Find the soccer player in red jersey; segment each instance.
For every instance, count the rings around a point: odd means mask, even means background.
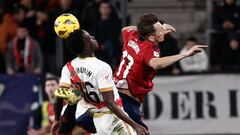
[[[140,110],[140,106],[143,101],[146,94],[153,89],[153,84],[152,80],[156,74],[156,70],[164,68],[180,60],[193,55],[201,51],[202,49],[208,47],[203,45],[197,45],[193,47],[186,52],[181,54],[170,56],[160,58],[160,50],[158,46],[158,43],[163,41],[165,36],[171,32],[175,32],[175,28],[167,24],[161,24],[155,14],[146,14],[141,16],[140,16],[136,26],[129,26],[122,29],[123,47],[122,57],[120,64],[114,74],[115,80],[116,85],[119,90],[120,95],[122,99],[124,109],[133,120],[139,124],[147,128],[147,127],[142,121],[142,115]]]

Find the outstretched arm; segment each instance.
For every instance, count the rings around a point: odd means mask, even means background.
[[[153,58],[149,61],[149,65],[156,70],[161,69],[162,69],[173,64],[178,61],[187,57],[192,56],[200,52],[201,52],[202,47],[203,48],[207,48],[207,46],[203,45],[197,45],[193,47],[187,51],[183,53],[176,55],[163,57],[161,58]]]
[[[137,27],[135,26],[127,26],[121,29],[123,30],[121,31],[126,30],[132,30],[137,31]]]

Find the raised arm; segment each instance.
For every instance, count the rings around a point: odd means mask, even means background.
[[[125,26],[127,27],[123,27],[122,30],[123,31],[124,30],[128,30],[128,31],[132,30],[137,31],[137,27],[135,26]]]
[[[166,67],[171,65],[180,60],[185,58],[196,54],[200,52],[201,52],[201,48],[205,48],[208,46],[202,45],[197,45],[193,47],[187,51],[183,53],[176,55],[163,57],[161,58],[153,58],[149,61],[149,65],[156,70],[165,68]]]

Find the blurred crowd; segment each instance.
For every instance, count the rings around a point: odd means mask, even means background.
[[[76,16],[80,21],[81,28],[86,30],[98,40],[100,46],[96,52],[96,56],[100,59],[108,63],[115,69],[118,64],[121,56],[121,28],[123,27],[118,0],[108,0],[2,0],[0,3],[0,72],[11,75],[17,73],[32,73],[36,74],[45,73],[50,73],[59,76],[62,66],[67,62],[76,57],[66,49],[64,41],[56,36],[54,32],[53,24],[56,18],[60,15],[67,12]],[[210,55],[204,50],[193,57],[185,59],[163,70],[159,71],[159,74],[171,74],[176,75],[185,73],[220,72],[236,72],[240,71],[240,55],[239,40],[240,18],[240,8],[235,0],[221,0],[214,4],[212,19],[212,28],[214,31],[211,36],[210,51]],[[163,43],[159,44],[161,52],[161,57],[177,54],[186,50],[199,43],[198,39],[192,36],[187,38],[184,45],[179,45],[176,39],[172,35],[168,35]]]
[[[76,16],[80,20],[81,28],[86,30],[90,33],[95,36],[99,43],[99,47],[96,52],[96,56],[110,64],[114,69],[119,62],[121,54],[120,36],[121,32],[121,21],[118,9],[112,2],[105,0],[27,0],[3,0],[0,4],[0,16],[1,20],[0,27],[0,72],[9,74],[10,75],[17,73],[32,73],[36,74],[43,73],[49,73],[57,75],[64,64],[76,57],[66,49],[64,41],[56,36],[53,25],[56,18],[63,13],[70,13]]]
[[[212,18],[212,25],[211,25],[213,32],[212,32],[210,37],[211,41],[210,46],[210,52],[211,64],[212,70],[216,71],[227,72],[239,72],[240,70],[240,48],[239,44],[240,40],[240,7],[239,5],[240,1],[238,0],[222,0],[220,1],[216,1],[214,2]]]

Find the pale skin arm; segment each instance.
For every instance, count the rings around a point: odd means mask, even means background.
[[[135,26],[127,26],[121,29],[123,30],[121,31],[126,30],[132,30],[137,31],[137,27]]]
[[[162,27],[165,31],[164,30],[164,34],[167,34],[171,32],[176,32],[176,29],[172,26],[168,24],[164,23],[162,26]],[[137,26],[127,26],[121,29],[123,30],[121,31],[126,30],[132,30],[137,31]]]
[[[178,61],[187,57],[192,56],[200,52],[201,52],[202,47],[203,48],[207,48],[207,46],[203,45],[197,45],[193,47],[187,51],[183,53],[171,56],[164,57],[160,58],[152,58],[149,63],[150,66],[156,70],[161,69],[162,69],[173,64]]]
[[[47,135],[45,134],[50,133],[51,126],[49,125],[45,127],[40,128],[42,129],[37,130],[32,128],[28,129],[27,133],[29,134],[27,135]]]

